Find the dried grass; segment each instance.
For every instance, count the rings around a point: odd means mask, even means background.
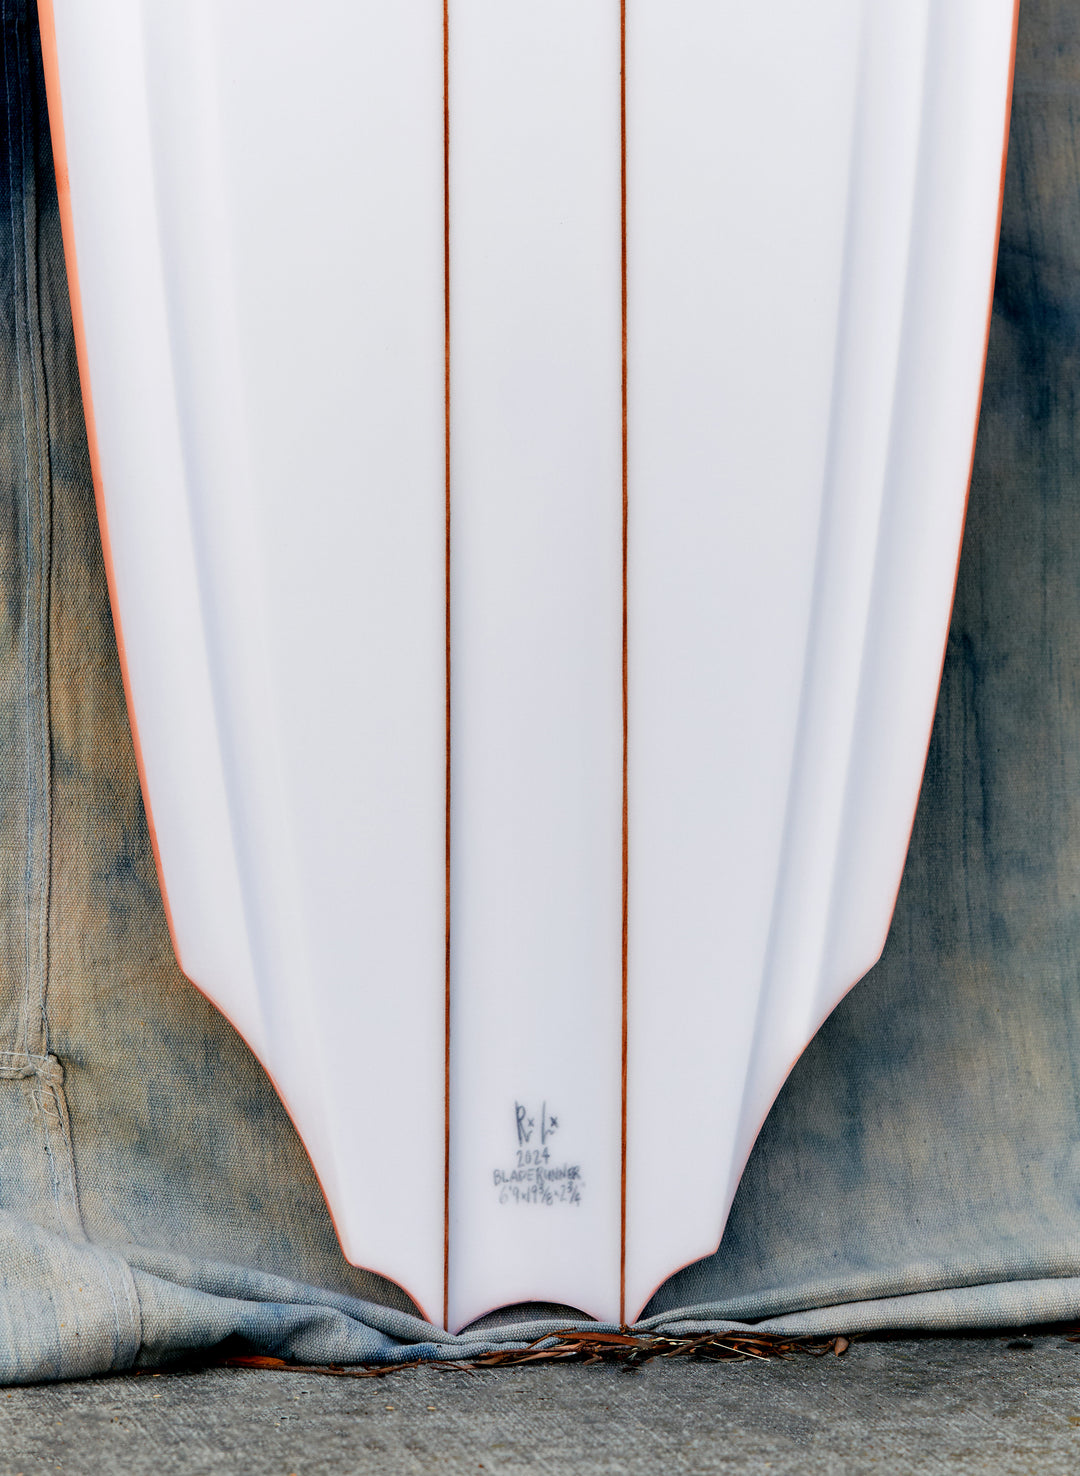
[[[568,1329],[547,1335],[522,1348],[495,1349],[467,1360],[417,1360],[388,1365],[321,1365],[299,1364],[261,1355],[235,1356],[223,1361],[227,1367],[284,1371],[346,1378],[380,1378],[409,1368],[428,1367],[441,1370],[474,1371],[542,1363],[565,1362],[584,1364],[614,1363],[630,1371],[658,1359],[685,1358],[697,1361],[722,1362],[777,1359],[803,1353],[813,1356],[842,1355],[850,1345],[849,1337],[794,1339],[739,1332],[700,1335],[682,1338]]]

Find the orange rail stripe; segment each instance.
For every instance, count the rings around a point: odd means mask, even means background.
[[[953,577],[953,591],[938,675],[938,690],[943,679],[948,637],[957,587],[975,459],[992,319],[1004,201],[1019,25],[1020,0],[1014,0],[1010,57],[1009,63],[997,209],[990,284],[987,305],[983,349],[982,368],[980,373],[975,415],[961,526],[961,534]],[[884,952],[903,877],[902,867],[879,952]],[[908,831],[908,847],[914,829],[921,789],[921,780]],[[923,773],[928,758],[932,731],[931,726],[923,762]]]
[[[142,748],[134,709],[127,656],[119,615],[114,567],[104,495],[85,334],[84,319],[77,263],[52,0],[38,0],[39,26],[68,287],[89,454],[105,570],[123,686],[131,728],[137,771],[143,796],[154,863],[158,877],[170,939],[178,961],[180,952],[167,894],[156,831],[150,804]]]
[[[628,304],[626,16],[626,0],[620,0],[620,157],[621,299],[622,530],[622,832],[621,1007],[620,1280],[619,1304],[621,1324],[626,1322],[627,1163],[628,1075],[628,936],[629,914],[629,780],[628,762],[629,692],[628,667],[628,540],[629,486],[628,413]]]

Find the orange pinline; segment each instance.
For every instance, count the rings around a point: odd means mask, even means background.
[[[443,0],[443,155],[444,227],[444,494],[445,676],[445,809],[444,842],[445,893],[444,998],[444,1236],[443,1319],[445,1329],[449,1329],[450,1159],[450,1031],[451,1013],[450,968],[451,751],[450,537],[451,533],[450,323],[450,204],[449,43],[449,0]]]
[[[628,744],[628,600],[627,596],[629,481],[628,434],[628,266],[627,243],[627,119],[626,96],[626,0],[620,0],[620,156],[621,297],[622,535],[622,882],[621,951],[621,1112],[620,1217],[620,1322],[625,1323],[626,1313],[627,1165],[628,953],[629,871]]]

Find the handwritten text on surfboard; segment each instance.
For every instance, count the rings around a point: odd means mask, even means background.
[[[547,1102],[542,1102],[539,1111],[520,1103],[514,1103],[515,1160],[510,1166],[493,1170],[493,1181],[500,1204],[533,1205],[580,1204],[583,1185],[581,1165],[553,1160],[550,1144],[559,1131],[559,1115],[549,1111]]]

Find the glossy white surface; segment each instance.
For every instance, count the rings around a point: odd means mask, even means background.
[[[53,0],[77,261],[116,601],[149,800],[181,966],[235,1022],[271,1072],[313,1157],[348,1256],[400,1281],[437,1320],[443,1316],[445,686],[443,14],[426,0],[311,0],[302,28],[280,1]],[[878,957],[895,897],[929,734],[958,553],[991,287],[1013,16],[1012,0],[630,1],[627,7],[629,886],[626,1309],[632,1318],[671,1270],[714,1249],[753,1138],[792,1063],[835,1002]],[[560,0],[539,9],[488,0],[450,0],[451,544],[451,1325],[527,1298],[566,1302],[606,1319],[620,1313],[622,652],[619,6],[598,0]],[[513,1171],[539,1147],[555,1176],[537,1204]]]
[[[451,13],[450,54],[452,800],[451,805],[451,1323],[458,1326],[501,1304],[540,1298],[618,1313],[620,1247],[622,792],[621,376],[619,14],[609,0],[554,0],[542,6],[507,5],[505,0],[456,0]],[[517,1170],[519,1149],[550,1154],[547,1168],[580,1165],[583,1187],[575,1203],[565,1179],[552,1184],[568,1201],[527,1207],[513,1201],[526,1184],[493,1185],[493,1175]],[[517,1143],[515,1103],[538,1120],[530,1139]],[[559,1121],[549,1139],[540,1115]]]

